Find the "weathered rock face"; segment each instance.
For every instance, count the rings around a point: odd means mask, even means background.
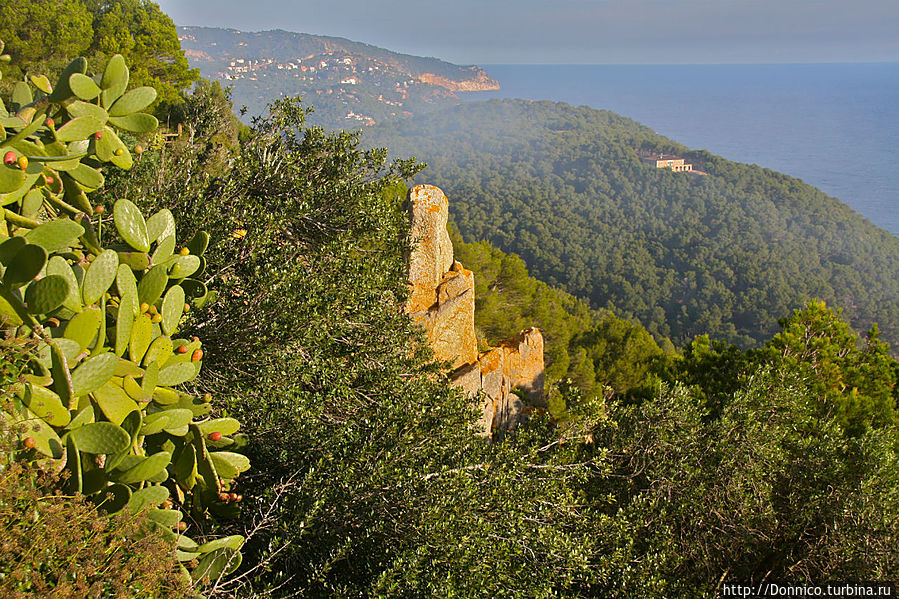
[[[480,355],[476,367],[461,369],[451,375],[451,380],[470,394],[481,389],[486,397],[482,410],[482,426],[486,433],[493,429],[510,430],[521,420],[525,406],[544,406],[544,373],[543,336],[537,328],[529,328],[513,339],[508,340]]]
[[[453,260],[453,249],[447,230],[448,200],[440,188],[420,184],[410,191],[408,203],[412,225],[412,235],[415,247],[409,258],[410,297],[406,309],[413,319],[424,327],[437,360],[451,362],[454,369],[473,362],[477,357],[477,343],[474,327],[474,281],[472,273]]]
[[[409,279],[411,287],[411,295],[406,310],[413,314],[417,312],[429,310],[437,301],[437,291],[446,273],[450,270],[453,263],[453,248],[447,231],[448,201],[443,192],[437,187],[426,185],[418,185],[410,191],[408,202],[412,227],[411,234],[416,246],[409,259]]]
[[[472,272],[463,268],[460,263],[455,262],[452,270],[446,273],[435,290],[436,301],[428,309],[410,313],[414,320],[425,327],[428,340],[437,360],[451,362],[454,369],[473,362],[477,357],[477,342],[474,325],[474,280]]]
[[[508,377],[510,386],[521,390],[528,401],[531,405],[542,405],[544,400],[544,340],[541,332],[533,327],[521,332],[514,339],[501,343],[505,356],[504,375]]]
[[[424,328],[437,360],[451,362],[450,380],[471,395],[482,399],[482,431],[489,436],[494,429],[507,430],[514,428],[522,418],[525,405],[543,405],[544,380],[543,337],[539,330],[532,328],[479,355],[474,323],[474,274],[453,260],[453,250],[446,228],[448,216],[448,201],[440,188],[420,184],[409,191],[409,205],[413,239],[416,245],[409,258],[410,298],[405,309]]]

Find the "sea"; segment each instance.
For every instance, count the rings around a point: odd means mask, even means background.
[[[842,63],[838,64],[667,65],[482,65],[501,85],[500,91],[463,93],[464,99],[513,98],[559,101],[613,111],[651,127],[656,132],[693,149],[704,149],[733,161],[759,165],[799,178],[845,203],[877,225],[899,236],[899,63]]]

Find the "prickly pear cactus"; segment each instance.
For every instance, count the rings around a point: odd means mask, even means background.
[[[177,555],[195,580],[214,579],[239,567],[242,536],[231,536],[200,544],[184,535],[188,521],[233,514],[241,497],[233,491],[234,479],[249,468],[249,460],[240,453],[239,421],[229,418],[209,418],[209,396],[199,397],[178,388],[196,377],[204,362],[201,340],[177,337],[185,313],[210,298],[202,279],[209,236],[199,231],[186,242],[178,237],[174,216],[165,208],[146,218],[129,199],[117,200],[110,216],[92,206],[87,195],[103,185],[103,167],[131,168],[133,152],[117,133],[123,131],[139,134],[153,132],[158,124],[153,116],[140,112],[155,100],[156,91],[147,87],[128,90],[128,69],[121,56],[115,56],[101,75],[89,77],[85,59],[73,60],[53,87],[45,76],[16,84],[9,108],[0,100],[0,315],[0,326],[20,337],[32,338],[37,346],[25,381],[17,384],[13,405],[0,408],[0,419],[20,436],[22,455],[40,461],[44,467],[68,470],[67,491],[82,493],[107,512],[148,510],[149,519],[177,543]]]

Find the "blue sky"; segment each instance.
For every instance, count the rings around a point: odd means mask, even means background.
[[[462,64],[537,63],[592,64],[663,63],[842,62],[899,61],[899,0],[576,0],[311,0],[156,0],[178,25],[205,25],[254,31],[278,28],[293,31],[350,38],[410,54],[436,57]]]

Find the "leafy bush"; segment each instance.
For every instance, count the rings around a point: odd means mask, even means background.
[[[596,502],[607,505],[605,525],[598,530],[599,546],[592,563],[598,581],[590,586],[590,594],[611,597],[712,596],[722,582],[758,583],[766,579],[813,583],[831,580],[889,580],[899,568],[899,511],[899,461],[896,428],[870,430],[848,441],[837,420],[819,418],[815,395],[794,374],[765,370],[752,377],[722,410],[720,417],[709,420],[701,398],[680,387],[663,387],[654,399],[635,406],[617,406],[609,416],[616,425],[595,430],[596,442],[611,452],[610,476],[598,476],[587,489]]]

